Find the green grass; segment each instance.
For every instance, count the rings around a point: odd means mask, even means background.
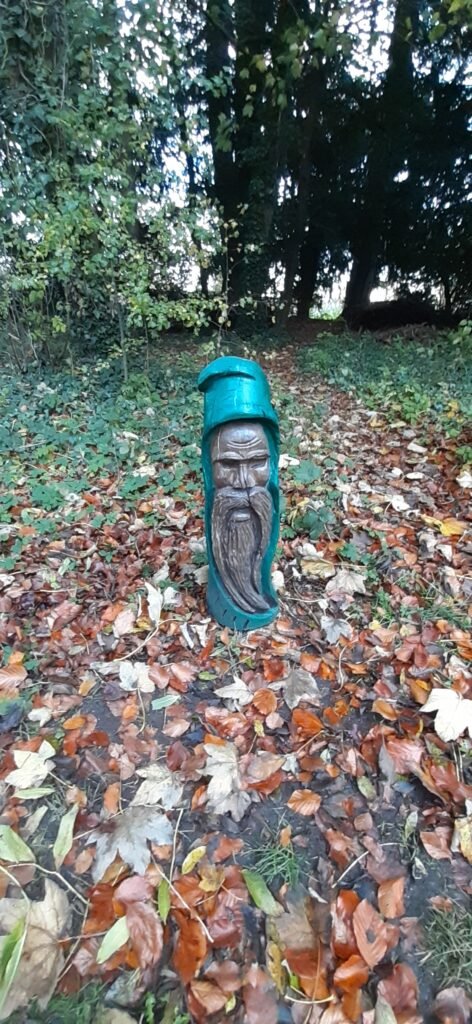
[[[255,866],[258,872],[264,879],[268,886],[277,879],[281,879],[283,883],[290,885],[296,885],[299,880],[301,869],[300,861],[291,843],[285,847],[281,846],[276,840],[271,840],[268,844],[254,849],[251,852],[255,859]]]
[[[34,1007],[28,1007],[28,1024],[69,1024],[95,1024],[99,1010],[104,1008],[104,986],[96,983],[87,984],[78,994],[68,996],[64,995],[53,996],[46,1009],[40,1010]],[[23,1024],[24,1017],[17,1014],[10,1018],[10,1024]]]
[[[434,911],[427,920],[425,926],[425,947],[427,954],[424,961],[433,972],[439,988],[451,985],[463,985],[467,991],[472,988],[472,913],[456,906],[450,911]]]
[[[394,338],[386,344],[369,334],[321,335],[313,347],[301,349],[298,356],[300,369],[307,374],[317,373],[342,390],[355,392],[368,408],[381,409],[390,420],[401,419],[410,423],[433,421],[450,437],[458,436],[472,415],[472,336],[463,326],[454,331],[437,333],[432,331],[429,341],[407,341]]]

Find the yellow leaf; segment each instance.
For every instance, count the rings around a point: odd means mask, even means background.
[[[445,519],[441,522],[440,529],[441,533],[446,537],[457,536],[462,536],[462,535],[468,527],[468,523],[457,519],[450,517]]]
[[[453,849],[457,843],[464,858],[472,865],[472,816],[468,816],[456,819],[454,827]]]
[[[182,865],[181,871],[183,875],[191,872],[195,866],[206,854],[206,846],[200,846],[189,852],[189,853],[185,858]]]

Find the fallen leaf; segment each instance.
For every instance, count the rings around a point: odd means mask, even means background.
[[[279,916],[283,911],[282,907],[274,898],[261,875],[254,871],[247,869],[243,869],[242,874],[249,892],[256,906],[267,914],[273,916]]]
[[[137,689],[144,693],[154,693],[155,685],[150,676],[150,671],[148,666],[141,662],[134,662],[127,660],[120,663],[119,667],[120,685],[122,689],[129,692],[133,692]]]
[[[210,981],[202,980],[192,980],[190,986],[190,995],[205,1012],[205,1017],[214,1015],[225,1007],[227,1000],[227,996],[217,985]]]
[[[128,606],[118,614],[113,623],[113,634],[118,638],[127,635],[132,632],[135,624],[136,618],[135,612],[131,606]]]
[[[161,591],[156,589],[153,585],[148,582],[145,582],[147,593],[149,616],[156,629],[159,626],[163,604],[163,596]]]
[[[183,984],[187,985],[197,973],[204,961],[207,953],[208,941],[199,921],[192,919],[179,912],[177,916],[179,931],[175,941],[172,963]]]
[[[321,804],[321,797],[316,793],[307,789],[300,789],[293,792],[287,802],[287,806],[292,810],[305,816],[309,816],[315,813],[319,808]]]
[[[349,569],[342,568],[337,571],[335,575],[328,583],[325,589],[325,593],[329,597],[336,594],[352,596],[356,593],[362,594],[366,594],[364,579],[362,575]]]
[[[392,1008],[396,1016],[416,1010],[418,998],[418,983],[414,972],[408,964],[402,963],[396,963],[389,974],[380,981],[377,989],[378,995],[386,1001]]]
[[[179,779],[178,773],[172,772],[163,764],[154,763],[145,768],[137,769],[136,774],[145,780],[134,795],[130,806],[153,806],[160,803],[166,810],[173,809],[181,801],[183,793],[183,786]]]
[[[353,954],[343,963],[337,968],[334,974],[334,984],[344,992],[350,992],[361,987],[367,983],[369,975],[369,969],[362,957],[357,954]]]
[[[323,579],[328,579],[334,576],[336,571],[335,565],[330,561],[323,559],[302,559],[300,564],[302,573],[305,576]]]
[[[62,865],[72,846],[73,840],[73,834],[75,821],[80,808],[78,804],[74,804],[69,810],[61,819],[55,842],[53,846],[53,853],[56,870]]]
[[[222,814],[229,813],[235,821],[240,821],[256,795],[242,790],[242,780],[239,767],[237,748],[231,742],[224,742],[218,745],[206,743],[204,747],[207,757],[206,765],[199,774],[211,777],[207,790],[207,809],[214,814]]]
[[[434,688],[431,692],[427,701],[421,708],[421,712],[437,712],[434,728],[439,737],[445,742],[457,739],[467,729],[472,739],[472,700],[463,698],[461,694],[451,689]]]
[[[353,929],[360,954],[370,967],[375,967],[383,958],[388,946],[388,937],[386,927],[379,914],[365,898],[357,906],[353,914]]]
[[[150,903],[136,902],[127,906],[126,917],[132,947],[137,956],[139,966],[142,971],[152,967],[159,961],[163,946],[163,926],[154,908]]]
[[[0,686],[13,686],[24,681],[27,677],[27,672],[22,664],[10,664],[0,668]]]
[[[26,750],[13,750],[13,757],[17,767],[4,778],[7,783],[21,789],[38,786],[42,783],[48,774],[54,767],[54,763],[51,759],[56,752],[53,746],[47,741],[43,741],[37,752]]]
[[[96,842],[97,849],[92,874],[94,881],[99,881],[117,855],[138,874],[143,874],[150,861],[150,855],[147,843],[149,839],[159,845],[166,845],[172,842],[173,834],[171,825],[165,815],[153,809],[139,807],[130,807],[114,818],[93,831],[87,839],[87,843]]]
[[[10,932],[19,921],[26,919],[26,929],[19,964],[0,1014],[0,1019],[6,1020],[19,1008],[29,1006],[35,999],[41,1009],[45,1008],[56,986],[57,980],[64,966],[64,958],[61,941],[67,929],[71,915],[69,903],[64,891],[55,883],[48,878],[45,882],[44,899],[36,902],[30,901],[28,906],[23,898],[16,899],[5,898],[0,901],[0,927],[3,933]]]
[[[129,940],[129,931],[126,917],[121,917],[109,928],[101,942],[96,957],[97,964],[103,964],[120,948]]]
[[[245,1009],[245,1024],[276,1024],[278,1017],[276,991],[271,978],[259,967],[253,964],[250,968],[244,981],[243,990],[243,998]]]
[[[331,942],[333,951],[338,958],[345,960],[357,954],[358,950],[353,927],[353,915],[360,902],[360,898],[353,890],[341,889],[337,896],[332,912],[332,935]]]
[[[215,694],[225,700],[234,701],[236,705],[242,707],[252,702],[253,698],[253,694],[245,683],[241,679],[235,678],[233,683],[219,688],[215,689]]]
[[[437,1019],[445,1024],[469,1024],[472,1011],[472,999],[463,987],[453,986],[439,992],[435,999],[432,1010]]]
[[[0,859],[10,863],[31,862],[35,862],[35,856],[23,840],[10,826],[4,825],[0,825]]]
[[[454,823],[453,848],[455,850],[459,849],[461,853],[468,862],[472,865],[472,815],[456,818]]]
[[[254,695],[253,700],[253,704],[261,714],[268,715],[276,710],[277,706],[277,699],[273,691],[266,689],[259,689]]]
[[[295,668],[290,671],[288,678],[284,681],[283,688],[283,698],[288,707],[292,710],[302,701],[318,706],[321,704],[321,697],[317,682],[311,673],[302,668]]]
[[[404,903],[404,899],[405,877],[398,877],[400,878],[386,880],[379,885],[377,899],[380,911],[383,916],[389,919],[403,916],[405,912]]]
[[[321,627],[325,635],[327,641],[331,644],[336,644],[341,636],[350,639],[352,635],[352,627],[346,620],[337,618],[327,615],[321,615]]]
[[[182,875],[190,873],[193,869],[206,854],[206,846],[198,846],[189,852],[182,863],[181,871]]]
[[[307,737],[319,735],[317,734],[323,730],[324,726],[320,719],[313,713],[304,709],[299,708],[295,708],[292,715],[292,721],[297,728],[298,732]]]
[[[450,828],[438,826],[434,831],[428,831],[424,830],[419,833],[421,840],[426,851],[432,859],[438,860],[445,859],[452,860],[452,855],[450,847],[451,837],[452,833]]]

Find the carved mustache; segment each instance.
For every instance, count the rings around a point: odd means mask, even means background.
[[[237,490],[227,487],[217,492],[213,503],[211,527],[213,555],[225,589],[238,607],[250,613],[266,610],[271,604],[262,591],[261,563],[269,541],[272,511],[272,500],[267,488],[257,487],[245,490]],[[234,514],[240,511],[247,511],[248,515],[240,519]]]

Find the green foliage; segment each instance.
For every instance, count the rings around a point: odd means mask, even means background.
[[[28,1008],[28,1020],[33,1024],[94,1024],[97,1018],[97,1014],[104,1005],[104,987],[99,984],[93,983],[83,987],[77,994],[68,996],[64,995],[58,995],[53,997],[45,1010],[40,1010],[34,1006]],[[17,1014],[11,1020],[11,1024],[20,1024],[24,1017]]]
[[[409,423],[416,423],[426,419],[435,421],[451,436],[457,436],[464,427],[472,411],[472,380],[468,370],[472,357],[471,337],[459,331],[432,335],[431,340],[426,342],[406,342],[394,339],[387,344],[382,344],[371,335],[323,335],[315,347],[303,349],[299,354],[300,367],[307,373],[318,373],[343,390],[356,392],[368,408],[381,410],[390,420],[402,419]]]

